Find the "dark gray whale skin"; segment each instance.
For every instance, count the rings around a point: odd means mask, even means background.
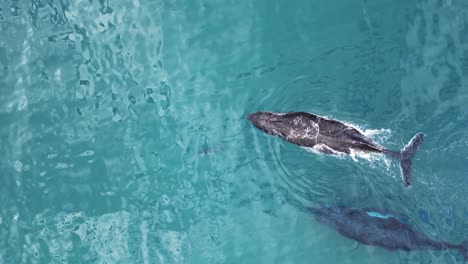
[[[304,112],[298,112],[278,113],[261,111],[249,115],[248,120],[257,128],[271,135],[277,136],[288,142],[304,147],[309,147],[320,146],[318,150],[328,154],[339,153],[350,154],[351,150],[357,150],[367,152],[379,153],[391,156],[399,161],[405,188],[412,184],[411,171],[412,160],[419,147],[422,143],[424,137],[423,133],[417,133],[401,151],[392,151],[385,148],[364,135],[356,129],[339,121]]]
[[[409,251],[426,249],[431,250],[441,250],[456,249],[460,251],[466,260],[468,260],[468,240],[463,241],[461,244],[452,244],[445,241],[437,241],[429,238],[414,228],[409,224],[401,220],[393,213],[389,211],[381,211],[373,209],[359,209],[344,207],[322,207],[316,208],[308,208],[308,210],[319,223],[326,225],[338,231],[341,235],[366,245],[382,247],[389,250],[402,250]]]

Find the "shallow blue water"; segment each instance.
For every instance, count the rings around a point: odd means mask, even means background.
[[[468,237],[468,149],[468,4],[465,0],[391,1],[229,1],[225,0],[185,1],[69,1],[65,0],[31,1],[2,0],[0,9],[0,263],[463,263],[461,255],[454,251],[389,252],[383,249],[360,245],[319,224],[300,208],[321,204],[379,208],[405,214],[417,228],[432,238],[458,243]],[[307,111],[349,122],[374,135],[374,139],[390,149],[399,150],[418,131],[428,135],[414,161],[413,188],[404,189],[396,162],[382,158],[360,159],[338,158],[314,154],[255,130],[244,117],[257,110],[288,111]]]

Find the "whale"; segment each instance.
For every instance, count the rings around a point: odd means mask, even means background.
[[[406,251],[423,250],[459,250],[466,260],[468,260],[468,240],[465,240],[459,244],[454,244],[441,240],[434,240],[428,237],[419,231],[406,221],[407,217],[385,210],[379,210],[368,208],[361,209],[348,207],[327,207],[323,206],[317,207],[311,207],[305,208],[308,212],[312,214],[317,222],[335,230],[343,236],[365,245],[381,247],[391,251],[400,250]]]
[[[322,153],[335,155],[340,154],[350,154],[354,151],[359,152],[367,152],[387,155],[398,160],[400,166],[402,178],[405,187],[409,187],[412,183],[411,171],[413,159],[424,138],[425,134],[421,133],[417,133],[401,151],[394,151],[387,149],[374,141],[355,128],[340,121],[305,112],[290,112],[284,113],[276,112],[260,111],[248,115],[247,119],[258,129],[270,135],[276,136],[286,141],[299,146],[313,149]]]

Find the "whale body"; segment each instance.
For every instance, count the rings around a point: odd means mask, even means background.
[[[278,113],[261,111],[249,115],[248,120],[257,128],[268,134],[279,137],[286,141],[302,147],[313,148],[321,152],[328,154],[350,154],[353,150],[365,152],[378,153],[388,155],[399,160],[403,181],[406,188],[412,184],[411,173],[412,160],[415,154],[422,142],[424,137],[424,133],[417,133],[403,149],[399,151],[392,151],[385,148],[364,135],[354,127],[345,124],[339,121],[304,112],[298,112]]]
[[[466,260],[468,260],[468,239],[459,244],[452,244],[445,241],[439,241],[431,239],[416,229],[406,222],[400,219],[401,217],[389,211],[381,211],[373,209],[360,209],[344,207],[321,207],[317,208],[308,208],[309,211],[319,223],[326,225],[338,231],[341,235],[354,240],[365,245],[382,247],[389,250],[400,250],[409,251],[426,249],[431,250],[443,250],[456,249],[460,251]]]

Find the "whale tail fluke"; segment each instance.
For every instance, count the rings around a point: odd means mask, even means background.
[[[422,144],[425,134],[421,133],[419,133],[414,136],[406,146],[401,150],[399,158],[401,171],[402,173],[402,178],[404,182],[405,187],[409,187],[412,183],[411,174],[412,161],[415,154],[421,144]]]

